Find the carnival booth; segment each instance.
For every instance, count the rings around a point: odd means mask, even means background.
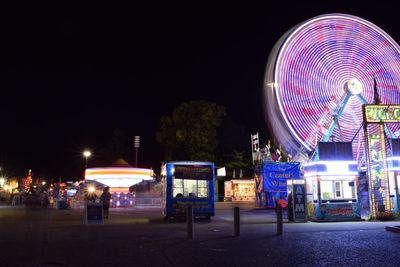
[[[320,221],[334,221],[357,220],[361,219],[361,214],[358,193],[358,162],[353,160],[352,142],[319,142],[317,148],[315,161],[308,163],[304,165],[304,176],[306,180],[307,201],[308,215],[310,219]]]
[[[226,181],[224,182],[224,186],[225,192],[224,197],[224,201],[255,201],[255,183],[254,179],[232,179],[234,180]]]
[[[96,182],[106,186],[110,187],[110,193],[112,194],[111,201],[111,207],[124,207],[133,206],[135,203],[134,192],[130,192],[129,188],[136,184],[140,183],[144,180],[153,180],[153,173],[152,169],[135,168],[130,165],[125,161],[123,159],[119,159],[110,166],[108,167],[94,168],[90,168],[86,169],[85,174],[85,178],[86,182]]]
[[[255,206],[262,208],[276,208],[276,201],[281,197],[287,200],[288,194],[288,182],[293,180],[297,180],[301,179],[300,172],[300,162],[282,162],[266,161],[262,161],[262,163],[255,166],[255,181],[256,191]]]

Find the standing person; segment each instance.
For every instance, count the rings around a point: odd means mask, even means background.
[[[286,198],[285,200],[283,196],[280,196],[280,198],[277,202],[277,204],[279,204],[281,206],[283,214],[286,213],[287,203]]]
[[[50,202],[49,203],[49,199],[47,193],[48,192],[43,192],[41,203],[42,207],[47,208]]]
[[[101,200],[103,205],[104,218],[108,218],[109,216],[109,210],[111,197],[111,193],[109,191],[109,187],[105,187],[101,196],[100,197]]]

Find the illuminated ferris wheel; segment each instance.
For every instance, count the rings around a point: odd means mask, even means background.
[[[353,142],[353,152],[356,160],[361,160],[364,154],[364,139],[362,127],[362,105],[374,103],[374,87],[376,87],[382,104],[400,104],[400,47],[388,34],[374,24],[358,17],[342,14],[328,14],[312,18],[291,28],[275,45],[268,60],[264,84],[264,110],[270,128],[277,139],[287,152],[293,155],[313,151],[318,141],[336,141]],[[395,124],[387,124],[386,133],[389,137],[396,138],[400,133],[400,126]]]

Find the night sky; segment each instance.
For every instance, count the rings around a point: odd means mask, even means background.
[[[319,4],[307,3],[272,5],[266,1],[264,5],[237,4],[215,5],[161,5],[154,3],[147,6],[94,6],[84,11],[76,8],[71,12],[61,7],[51,11],[37,7],[33,10],[21,11],[2,18],[0,73],[1,103],[0,108],[1,115],[0,166],[7,175],[21,175],[32,169],[35,174],[53,178],[73,179],[80,176],[84,167],[83,150],[88,147],[94,153],[108,142],[116,128],[123,129],[132,141],[132,156],[126,161],[134,163],[133,139],[135,135],[141,135],[141,147],[139,151],[139,166],[159,169],[162,158],[162,148],[155,140],[155,133],[159,128],[160,117],[171,113],[176,106],[185,101],[201,99],[215,102],[226,107],[228,115],[249,132],[259,132],[264,137],[269,136],[265,123],[262,106],[262,85],[267,58],[275,42],[288,30],[296,24],[315,16],[327,13],[345,13],[359,16],[374,23],[400,43],[400,25],[396,8],[390,2],[378,1],[374,4],[344,4],[337,6],[336,1],[323,1]]]

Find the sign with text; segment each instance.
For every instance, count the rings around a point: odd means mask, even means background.
[[[300,164],[297,162],[264,162],[264,191],[269,191],[286,192],[287,188],[287,179],[300,179]]]
[[[356,204],[358,203],[342,203],[338,204],[322,204],[320,207],[320,211],[321,215],[324,220],[331,221],[349,220],[356,219],[361,219],[361,215],[360,206]]]
[[[88,201],[85,206],[85,223],[88,224],[103,224],[104,222],[103,211],[103,207],[102,203],[90,202]]]
[[[306,222],[307,220],[306,207],[306,199],[305,184],[297,183],[293,183],[293,207],[294,221],[297,222]],[[304,183],[304,180],[300,180],[298,181],[303,181]]]
[[[208,165],[175,165],[174,167],[174,171],[173,175],[174,175],[176,179],[183,179],[202,180],[212,180],[214,176],[213,175],[213,170],[212,166]]]
[[[363,105],[364,120],[368,123],[387,123],[400,122],[400,105]]]

